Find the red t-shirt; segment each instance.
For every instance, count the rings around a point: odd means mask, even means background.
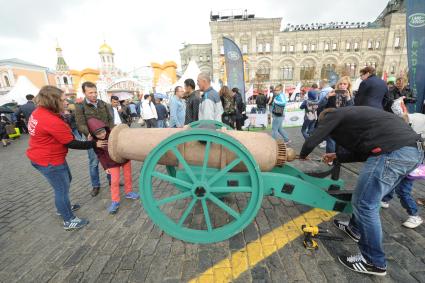
[[[60,116],[42,107],[37,107],[33,112],[28,121],[28,130],[30,135],[29,144],[26,154],[31,161],[42,166],[55,165],[60,165],[64,163],[68,148],[64,146],[71,142],[74,138],[70,128],[61,118]]]

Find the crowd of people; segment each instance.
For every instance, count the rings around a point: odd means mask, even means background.
[[[322,159],[331,165],[336,159],[340,162],[364,162],[352,199],[353,212],[349,221],[334,220],[335,225],[359,245],[360,255],[338,257],[341,263],[354,271],[378,275],[386,275],[386,263],[382,243],[383,236],[379,214],[380,207],[387,208],[395,192],[409,216],[402,226],[414,229],[424,222],[418,214],[418,207],[412,196],[413,180],[407,176],[423,162],[423,137],[425,133],[425,114],[409,114],[393,107],[404,103],[413,104],[414,100],[400,77],[395,85],[387,84],[375,75],[375,71],[371,66],[360,70],[362,81],[357,92],[353,92],[350,77],[341,77],[333,87],[324,80],[318,85],[314,83],[307,92],[300,95],[301,107],[305,112],[301,133],[305,139],[299,158],[305,161],[314,148],[325,141],[327,150]],[[245,104],[238,89],[224,86],[218,91],[211,87],[211,79],[207,73],[201,73],[197,78],[198,91],[193,79],[186,79],[183,86],[177,86],[167,104],[162,98],[147,94],[139,97],[140,101],[120,101],[117,96],[111,96],[110,104],[98,99],[96,84],[87,81],[81,85],[84,98],[81,103],[74,103],[66,98],[62,90],[53,86],[44,86],[35,98],[27,95],[28,102],[13,114],[24,122],[23,132],[27,131],[30,136],[27,154],[33,167],[44,176],[53,189],[56,209],[63,219],[64,230],[80,229],[89,223],[88,219],[79,218],[73,213],[81,206],[70,203],[69,190],[72,179],[71,171],[66,162],[67,149],[88,150],[89,172],[92,187],[91,196],[95,197],[100,193],[99,161],[105,171],[110,188],[111,202],[107,210],[111,214],[117,213],[120,206],[120,185],[124,186],[125,198],[135,200],[140,198],[139,194],[133,191],[130,160],[120,164],[111,159],[108,152],[108,137],[114,127],[123,123],[133,126],[139,125],[149,128],[182,127],[198,120],[211,120],[220,121],[240,131],[245,119]],[[290,143],[289,135],[282,126],[288,99],[281,84],[274,86],[270,97],[259,94],[256,99],[258,112],[265,113],[269,107],[272,120],[272,137]],[[0,121],[0,130],[3,146],[7,146],[8,142],[3,129],[9,123],[2,114]],[[124,176],[124,184],[119,183],[121,168]]]

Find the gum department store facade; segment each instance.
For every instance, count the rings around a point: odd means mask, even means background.
[[[357,78],[360,70],[363,66],[370,65],[374,66],[377,70],[378,75],[385,73],[389,76],[407,76],[406,16],[403,0],[391,0],[383,11],[373,23],[353,23],[343,22],[324,24],[298,25],[289,25],[281,32],[282,18],[257,18],[246,13],[223,16],[211,13],[210,27],[212,44],[186,44],[180,51],[183,72],[191,59],[196,61],[201,71],[210,72],[215,80],[220,79],[225,82],[225,72],[222,37],[226,36],[234,40],[243,53],[245,69],[245,80],[247,84],[253,83],[257,87],[265,87],[270,84],[283,83],[287,85],[294,85],[298,82],[309,84],[323,78],[328,78],[329,71],[333,71],[340,75],[349,75],[353,80]]]

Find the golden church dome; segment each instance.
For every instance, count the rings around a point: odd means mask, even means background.
[[[99,53],[113,53],[112,50],[112,48],[104,42],[100,47],[99,49]]]

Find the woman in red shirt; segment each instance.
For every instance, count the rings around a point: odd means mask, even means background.
[[[72,177],[65,158],[69,148],[76,149],[89,149],[95,147],[104,147],[108,143],[104,141],[81,141],[75,140],[70,128],[62,118],[61,114],[64,110],[64,106],[65,96],[62,90],[53,86],[43,86],[36,98],[37,107],[33,112],[28,121],[28,128],[30,136],[29,147],[26,153],[32,164],[47,180],[53,188],[55,196],[55,203],[58,213],[63,217],[65,230],[73,230],[80,229],[90,222],[86,219],[80,219],[73,214],[73,209],[79,208],[79,206],[72,207],[69,198],[69,190]]]

